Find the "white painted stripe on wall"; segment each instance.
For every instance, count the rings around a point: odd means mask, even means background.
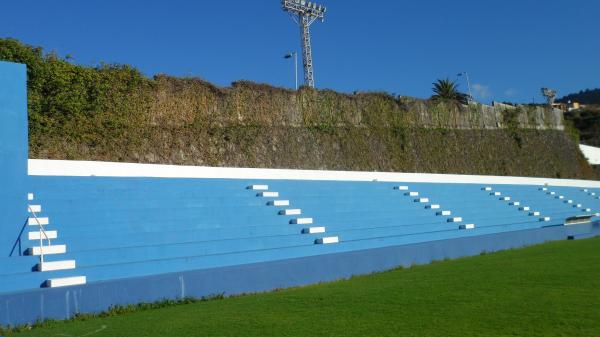
[[[590,164],[595,165],[600,165],[600,148],[586,145],[580,145],[580,148],[582,152]]]
[[[600,181],[592,181],[578,180],[496,176],[464,175],[438,174],[374,172],[302,170],[276,169],[234,168],[183,166],[144,164],[80,161],[69,161],[29,159],[29,175],[36,176],[87,176],[110,177],[147,177],[170,178],[196,178],[219,179],[286,180],[348,181],[410,182],[443,183],[496,184],[535,185],[568,186],[579,187],[600,188]]]

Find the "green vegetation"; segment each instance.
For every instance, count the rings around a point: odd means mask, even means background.
[[[580,141],[584,144],[595,146],[600,146],[600,106],[591,106],[587,108],[571,111],[565,113],[565,120],[568,124],[572,125],[579,131],[580,137]]]
[[[587,240],[555,242],[519,250],[515,250],[403,269],[331,283],[268,293],[172,306],[166,303],[138,308],[121,309],[99,318],[82,317],[69,322],[50,322],[41,327],[18,334],[8,332],[6,336],[82,336],[98,330],[97,336],[321,336],[537,336],[599,336],[598,307],[600,300],[600,252],[598,248],[600,238]]]
[[[458,90],[458,86],[456,82],[449,79],[438,79],[433,85],[433,89],[434,95],[430,98],[435,101],[450,101],[462,104],[468,104],[468,96]]]
[[[570,94],[556,101],[562,103],[567,103],[568,101],[577,102],[581,104],[593,104],[600,105],[600,88],[598,89],[589,89],[583,90],[578,93]]]
[[[44,159],[96,160],[187,165],[412,172],[536,176],[593,179],[597,176],[581,155],[576,145],[561,131],[555,130],[563,125],[562,117],[540,108],[518,110],[507,119],[491,108],[478,105],[464,106],[452,101],[427,101],[381,93],[342,94],[329,90],[302,88],[299,92],[246,81],[234,82],[231,87],[218,87],[198,78],[177,78],[161,75],[148,78],[129,66],[103,64],[96,67],[79,66],[52,53],[44,54],[40,48],[28,46],[12,39],[0,39],[0,59],[28,64],[30,157]]]

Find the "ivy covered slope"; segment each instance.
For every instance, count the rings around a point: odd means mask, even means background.
[[[570,178],[596,178],[595,173],[585,161],[572,137],[556,128],[562,125],[562,118],[539,110],[517,110],[493,113],[480,106],[468,109],[453,103],[424,101],[374,93],[346,95],[326,90],[302,89],[298,92],[242,81],[223,89],[196,78],[176,78],[160,75],[149,79],[132,67],[121,65],[79,66],[55,55],[10,39],[0,39],[0,59],[28,64],[30,147],[30,158],[90,160],[219,166],[447,173],[535,176]]]

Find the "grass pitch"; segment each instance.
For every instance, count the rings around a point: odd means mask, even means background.
[[[67,322],[51,322],[42,327],[19,333],[7,333],[6,336],[146,336],[150,337],[181,336],[453,336],[600,336],[600,238],[590,240],[553,242],[538,246],[396,270],[349,280],[281,291],[146,310],[106,317],[81,319]]]

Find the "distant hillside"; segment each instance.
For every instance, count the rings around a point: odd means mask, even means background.
[[[600,146],[600,106],[590,106],[586,108],[565,113],[564,117],[567,123],[571,122],[576,129],[579,130],[581,143],[592,146]]]
[[[558,100],[558,102],[563,103],[567,103],[568,101],[577,102],[583,104],[600,104],[600,89],[587,89],[578,93],[570,94]]]

